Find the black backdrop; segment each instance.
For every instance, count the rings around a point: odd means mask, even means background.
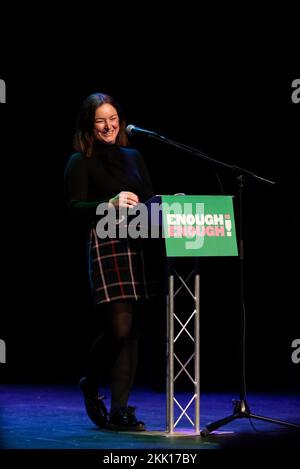
[[[74,232],[63,211],[62,178],[65,165],[72,151],[72,136],[76,115],[83,99],[92,92],[102,91],[113,95],[125,110],[128,123],[154,130],[172,139],[200,149],[214,158],[247,168],[277,182],[275,187],[266,186],[247,179],[244,192],[245,268],[245,291],[247,322],[247,376],[250,389],[297,389],[300,365],[291,362],[291,341],[299,337],[298,285],[297,188],[299,160],[299,105],[291,101],[291,82],[300,76],[296,15],[291,5],[279,8],[229,6],[223,2],[218,6],[202,6],[184,11],[180,7],[164,11],[152,5],[105,8],[100,6],[83,9],[75,6],[65,12],[45,6],[40,9],[1,8],[1,79],[6,81],[8,103],[0,105],[1,131],[1,288],[1,338],[5,340],[7,348],[7,364],[1,365],[1,382],[26,382],[75,383],[82,372],[87,347],[95,331],[95,326],[86,274],[82,233]],[[238,259],[203,259],[201,266],[201,339],[203,387],[219,389],[238,386],[239,330],[238,278]],[[214,169],[204,162],[172,149],[137,138],[131,143],[142,151],[152,176],[157,193],[216,194],[221,192]],[[145,363],[151,362],[154,370],[164,358],[154,351],[157,338],[163,342],[162,324],[156,317],[157,323],[144,343],[138,378],[145,382]],[[223,169],[216,168],[226,193],[236,195],[237,187],[234,175]]]

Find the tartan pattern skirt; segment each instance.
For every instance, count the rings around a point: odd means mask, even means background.
[[[156,287],[157,283],[152,253],[143,246],[141,238],[134,240],[129,238],[123,239],[100,239],[97,235],[95,228],[90,229],[90,236],[88,245],[89,275],[95,304],[106,303],[112,301],[131,299],[135,300],[144,299],[148,299],[156,295]]]

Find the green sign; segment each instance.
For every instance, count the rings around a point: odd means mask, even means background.
[[[227,256],[238,256],[232,196],[164,196],[161,197],[162,204],[163,224],[164,235],[166,244],[166,253],[168,257]]]

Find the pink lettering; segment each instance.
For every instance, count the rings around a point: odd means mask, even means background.
[[[174,231],[175,231],[174,228],[175,228],[174,225],[169,225],[169,237],[173,237],[175,236]]]
[[[224,226],[216,226],[215,229],[215,236],[225,236],[224,230]]]
[[[214,236],[215,234],[215,227],[213,226],[207,226],[206,229],[206,235],[209,236]]]

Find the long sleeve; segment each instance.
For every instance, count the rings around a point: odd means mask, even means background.
[[[144,160],[143,156],[138,152],[138,164],[140,176],[143,182],[144,195],[144,199],[143,202],[144,202],[155,194],[151,178]]]
[[[77,152],[71,156],[66,168],[64,177],[65,195],[65,206],[69,214],[78,221],[89,223],[97,220],[96,209],[100,203],[108,202],[111,198],[122,191],[130,191],[137,194],[141,202],[145,202],[149,198],[153,196],[154,192],[151,179],[142,156],[137,150],[117,146],[117,145],[106,146],[98,144],[92,157],[88,158]]]
[[[95,215],[96,208],[100,202],[108,202],[109,199],[106,197],[95,200],[88,200],[88,192],[89,188],[88,175],[88,168],[84,157],[80,154],[76,152],[70,159],[65,170],[64,180],[65,196],[65,200],[66,208],[72,213],[92,216]]]

